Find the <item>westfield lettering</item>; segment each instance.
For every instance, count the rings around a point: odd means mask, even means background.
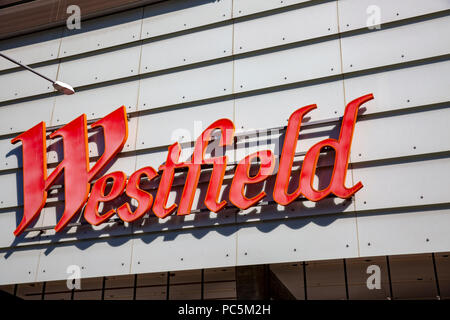
[[[158,218],[163,218],[177,211],[177,215],[186,215],[190,214],[202,167],[205,163],[213,166],[204,202],[207,208],[214,212],[220,211],[227,204],[226,200],[218,201],[227,165],[227,156],[205,158],[205,153],[213,131],[220,130],[221,135],[219,146],[228,146],[233,143],[235,130],[233,122],[227,119],[220,119],[211,124],[197,139],[192,156],[188,161],[179,162],[181,147],[177,142],[168,147],[167,161],[156,170],[149,166],[139,169],[128,178],[125,173],[118,171],[98,177],[99,173],[108,165],[116,154],[121,151],[128,137],[127,117],[125,107],[123,106],[91,125],[92,128],[101,127],[104,138],[104,152],[91,168],[89,162],[87,122],[84,114],[50,134],[50,138],[61,137],[63,146],[63,159],[49,176],[47,172],[46,145],[46,124],[42,122],[13,139],[11,143],[22,142],[23,161],[23,187],[24,211],[22,220],[14,232],[17,237],[38,217],[47,200],[47,192],[63,172],[65,196],[64,211],[55,228],[57,232],[62,230],[84,206],[84,219],[93,225],[98,225],[108,220],[112,215],[117,214],[123,221],[132,222],[140,218],[151,210]],[[305,155],[300,173],[298,186],[295,191],[288,193],[288,187],[303,117],[318,106],[314,104],[297,109],[289,118],[273,193],[273,200],[282,205],[288,205],[301,195],[312,201],[318,201],[331,194],[341,198],[349,198],[363,186],[360,181],[350,188],[345,187],[345,182],[352,140],[359,107],[374,97],[371,93],[351,101],[346,107],[338,139],[326,139],[312,146]],[[237,164],[229,193],[229,201],[235,206],[241,209],[247,209],[263,199],[267,194],[263,191],[251,198],[245,196],[246,186],[264,181],[274,173],[275,159],[270,149],[249,154]],[[320,191],[312,187],[320,151],[325,147],[334,148],[335,158],[332,176],[329,185]],[[174,178],[175,172],[179,167],[187,169],[186,180],[179,203],[168,206],[167,202]],[[98,212],[99,204],[111,201],[125,193],[128,197],[136,200],[138,204],[134,211],[127,202],[104,213]],[[159,178],[159,186],[154,197],[139,185],[143,177],[152,180]],[[250,168],[253,160],[259,160],[259,170],[256,175],[250,175]],[[91,190],[91,183],[96,179]]]

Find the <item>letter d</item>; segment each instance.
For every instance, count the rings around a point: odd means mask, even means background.
[[[326,139],[312,146],[305,156],[302,167],[300,179],[301,189],[304,196],[311,201],[318,201],[324,198],[331,193],[341,198],[348,198],[364,186],[359,182],[351,188],[345,188],[345,179],[347,171],[349,157],[353,134],[359,108],[364,103],[372,99],[374,95],[368,94],[350,102],[346,107],[342,122],[339,139]],[[335,159],[334,168],[331,181],[328,187],[320,191],[313,188],[313,181],[320,152],[320,150],[327,146],[335,149]]]

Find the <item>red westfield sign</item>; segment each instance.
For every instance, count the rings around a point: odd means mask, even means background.
[[[151,210],[160,219],[172,214],[177,208],[177,215],[189,215],[191,210],[203,163],[213,166],[204,202],[209,211],[218,212],[227,204],[226,200],[218,201],[227,163],[227,156],[205,158],[205,153],[213,131],[220,130],[221,134],[220,146],[227,146],[233,144],[234,134],[234,125],[231,120],[221,119],[214,122],[197,139],[191,159],[185,162],[179,162],[181,147],[177,142],[169,147],[166,162],[160,166],[158,172],[150,166],[139,169],[128,178],[124,172],[118,171],[107,174],[99,178],[98,175],[122,149],[128,137],[127,114],[123,106],[91,125],[91,127],[102,127],[104,139],[104,152],[93,166],[89,166],[87,120],[84,114],[50,134],[50,138],[62,137],[64,157],[51,174],[47,176],[46,141],[46,127],[44,121],[13,139],[11,143],[22,142],[23,158],[23,187],[24,211],[22,220],[14,232],[16,236],[20,235],[40,213],[47,200],[47,192],[59,176],[64,172],[65,205],[63,213],[54,230],[61,231],[83,207],[85,220],[94,225],[98,225],[108,220],[112,215],[117,214],[123,221],[130,222],[135,221]],[[373,98],[372,93],[353,100],[346,107],[338,139],[326,139],[312,146],[305,155],[300,173],[299,184],[295,191],[289,193],[288,188],[296,148],[303,117],[318,106],[310,105],[296,110],[289,118],[272,198],[281,205],[287,205],[302,195],[312,201],[318,201],[331,194],[341,198],[349,198],[362,187],[361,181],[349,188],[345,187],[345,182],[352,139],[359,107]],[[275,167],[275,158],[270,150],[254,152],[241,160],[236,167],[229,194],[229,202],[241,209],[246,209],[260,201],[267,195],[264,191],[251,198],[245,196],[245,187],[250,184],[260,183],[272,175]],[[333,148],[335,152],[335,160],[332,177],[328,187],[318,191],[312,186],[320,150],[325,147]],[[167,207],[167,202],[177,168],[187,168],[187,176],[179,203]],[[99,203],[111,201],[121,196],[124,192],[127,196],[136,200],[138,204],[134,211],[127,202],[104,213],[98,213]],[[155,198],[139,186],[143,176],[150,180],[159,179],[159,185]],[[253,159],[259,160],[259,172],[255,175],[250,176],[250,167]],[[97,179],[92,187],[91,182]],[[110,187],[107,193],[107,183]]]

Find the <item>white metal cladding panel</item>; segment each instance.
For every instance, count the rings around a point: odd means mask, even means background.
[[[259,136],[251,135],[239,135],[237,142],[235,145],[236,153],[236,158],[238,161],[242,159],[246,156],[254,152],[262,150],[271,150],[276,158],[280,155],[283,147],[284,131],[274,130],[270,130],[268,136],[261,134]],[[301,128],[301,129],[296,148],[296,153],[302,152],[306,152],[315,144],[323,140],[330,138],[338,139],[341,123],[338,121],[332,124],[324,126],[308,128],[308,127]],[[332,160],[329,156],[326,160],[327,164],[321,161],[321,165],[332,165],[327,161]],[[357,122],[355,135],[358,134],[358,124]],[[300,162],[301,158],[294,160]]]
[[[39,231],[36,231],[24,233],[16,238],[13,232],[18,226],[23,215],[23,208],[14,208],[16,209],[7,210],[0,212],[0,223],[3,232],[0,233],[0,247],[5,248],[19,246],[23,246],[35,244],[39,244]],[[42,225],[43,222],[43,218],[38,218],[36,222],[32,224],[37,227]]]
[[[0,51],[14,59],[24,64],[32,64],[44,61],[57,59],[61,40],[62,28],[57,28],[55,29],[47,30],[1,41],[0,44]],[[1,57],[0,62],[0,70],[2,70],[19,67],[17,65]]]
[[[257,0],[234,0],[233,5],[233,16],[238,17],[252,14],[256,13],[270,10],[282,7],[306,2],[311,0],[282,0],[284,1],[276,0],[263,0],[265,1]]]
[[[139,118],[137,141],[136,149],[138,149],[169,145],[173,143],[181,137],[184,141],[195,141],[202,131],[215,121],[221,118],[225,118],[233,120],[233,100],[220,102],[192,107],[142,115]]]
[[[22,151],[20,143],[14,145],[10,143],[12,138],[8,137],[0,140],[0,156],[2,161],[0,163],[0,170],[3,170],[17,168],[19,159],[22,157]]]
[[[58,80],[66,82],[75,87],[97,83],[137,75],[139,71],[139,64],[141,47],[137,45],[133,45],[128,47],[117,49],[108,49],[104,52],[68,60],[61,63],[58,76]]]
[[[338,33],[337,12],[337,7],[336,2],[328,2],[323,4],[293,10],[235,23],[234,29],[235,53],[241,53],[309,39],[317,38],[323,36]]]
[[[230,19],[232,14],[232,0],[195,0],[191,1],[177,0],[173,0],[168,2],[164,2],[160,4],[150,5],[144,8],[144,15],[142,31],[142,39],[185,30],[218,22]]]
[[[364,106],[367,110],[363,113],[366,114],[381,112],[450,101],[450,92],[449,88],[450,78],[450,61],[445,61],[388,71],[344,79],[345,95],[348,102],[367,93],[373,93],[374,99],[365,103]]]
[[[224,62],[182,71],[175,72],[141,79],[138,110],[142,110],[149,109],[199,100],[230,94],[232,93],[233,62]]]
[[[352,147],[352,152],[351,156],[352,162],[366,161],[399,157],[418,154],[425,154],[450,150],[450,131],[448,125],[450,117],[450,105],[448,108],[431,110],[427,111],[404,114],[388,117],[384,117],[368,120],[358,122]]]
[[[281,90],[235,99],[236,127],[246,130],[255,129],[265,129],[286,126],[290,115],[299,108],[316,103],[317,108],[306,115],[312,122],[327,119],[343,116],[345,108],[343,83],[340,79],[339,81],[327,82],[309,86],[286,90]]]
[[[31,282],[35,282],[38,268],[40,248],[15,248],[13,249],[0,250],[0,285]],[[65,279],[68,277],[66,276],[60,279]]]
[[[41,213],[40,218],[42,221],[40,226],[50,228],[45,230],[39,235],[39,244],[47,244],[51,247],[57,243],[72,241],[79,241],[87,239],[98,239],[100,238],[105,239],[107,238],[130,234],[132,228],[125,222],[124,225],[113,222],[108,222],[97,226],[93,226],[85,222],[82,214],[77,214],[71,221],[71,223],[84,221],[85,225],[68,227],[61,232],[56,233],[54,226],[56,225],[64,210],[64,204],[62,201],[51,206],[46,207]]]
[[[20,70],[0,75],[0,88],[2,88],[0,95],[0,101],[6,101],[40,94],[53,92],[54,89],[51,83],[36,75],[27,70]],[[33,68],[38,72],[52,79],[56,78],[58,68],[58,64],[49,65]]]
[[[377,9],[379,11],[380,24],[384,23],[418,16],[450,9],[450,2],[447,0],[431,0],[429,1],[415,0],[338,0],[339,10],[339,20],[341,31],[353,30],[375,25],[374,20],[377,16]]]
[[[67,96],[61,95],[56,97],[55,107],[53,115],[52,125],[55,126],[70,122],[85,112],[87,119],[98,119],[103,117],[112,112],[123,105],[125,106],[127,112],[132,112],[137,110],[137,103],[139,87],[139,80],[133,80],[88,89],[79,91],[75,95]]]
[[[9,173],[4,173],[0,174],[1,185],[6,187],[2,188],[3,193],[0,196],[0,208],[10,208],[18,206],[23,204],[23,198],[22,200],[23,195],[22,176],[22,170]]]
[[[1,106],[0,109],[0,135],[22,132],[29,129],[42,121],[50,125],[52,111],[54,105],[55,97],[48,97],[39,99]]]
[[[162,219],[158,218],[151,213],[149,216],[133,225],[133,234],[139,235],[143,234],[152,233],[165,231],[186,230],[186,231],[201,227],[223,226],[232,224],[236,221],[235,214],[236,209],[225,209],[219,213],[207,212],[203,212],[192,214],[185,216],[179,216],[175,214]],[[167,202],[168,206],[172,204],[175,196],[172,191]],[[183,186],[177,186],[177,193],[181,193]],[[206,189],[208,184],[201,184],[201,189]],[[196,208],[205,207],[204,205],[199,205],[195,204]],[[197,198],[193,201],[196,203],[199,199]]]
[[[450,235],[448,231],[448,227],[450,223],[450,209],[441,209],[439,210],[421,210],[398,213],[386,211],[376,213],[360,214],[357,217],[361,256],[391,255],[402,254],[410,254],[428,252],[448,251],[448,245],[450,242]]]
[[[342,46],[343,71],[348,72],[410,61],[443,55],[450,53],[450,28],[448,28],[450,21],[450,16],[444,17],[381,30],[373,31],[358,35],[342,37]]]
[[[142,49],[141,68],[140,72],[145,73],[205,61],[232,55],[232,48],[233,26],[228,25],[167,38],[153,41],[143,44]]]
[[[117,171],[121,171],[123,172],[128,176],[129,176],[134,172],[136,171],[135,165],[136,163],[136,158],[133,154],[133,156],[123,157],[118,157],[113,161],[103,170],[99,176],[113,172]],[[90,164],[91,168],[94,166],[95,162],[91,160]]]
[[[129,10],[116,14],[106,16],[91,20],[82,21],[81,25],[81,29],[76,29],[70,30],[64,27],[64,34],[61,42],[60,57],[64,57],[110,47],[139,40],[140,36],[142,20],[143,8]]]
[[[265,263],[312,260],[358,257],[358,245],[355,214],[343,214],[328,216],[299,219],[290,219],[279,222],[266,222],[248,226],[244,226],[239,229],[237,236],[237,265],[261,264]]]
[[[242,58],[235,60],[235,91],[239,92],[252,90],[279,85],[308,80],[335,75],[340,73],[341,68],[339,40],[333,40],[275,52],[254,56]]]
[[[155,151],[150,151],[146,150],[145,153],[139,154],[136,157],[136,169],[142,168],[146,166],[150,166],[157,170],[160,165],[166,162],[168,152],[166,147],[164,150],[160,151],[161,150]],[[188,159],[192,154],[193,148],[188,148],[182,147],[182,151],[180,157],[180,161],[184,161]]]
[[[224,226],[216,228],[203,228],[181,231],[147,234],[135,236],[133,240],[133,253],[131,273],[145,273],[172,270],[172,271],[230,266],[236,265],[236,226]]]
[[[437,159],[388,164],[368,167],[360,167],[352,166],[353,178],[355,183],[361,181],[364,186],[355,196],[356,200],[356,211],[366,210],[412,206],[446,203],[449,202],[448,190],[450,189],[450,158],[442,158]]]
[[[81,267],[81,278],[95,277],[124,274],[129,274],[132,250],[132,241],[127,235],[126,237],[110,238],[106,239],[79,241],[72,243],[54,245],[50,245],[40,250],[39,264],[36,281],[50,281],[54,280],[67,279],[67,267],[71,265],[77,265]]]

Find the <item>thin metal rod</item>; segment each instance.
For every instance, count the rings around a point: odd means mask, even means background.
[[[432,254],[432,259],[434,272],[436,285],[437,293],[437,299],[440,300],[441,298],[440,288],[439,283],[437,269],[436,265],[435,256],[433,252]]]
[[[137,286],[138,276],[136,273],[134,276],[134,280],[133,295],[133,300],[136,300],[137,292]]]
[[[389,261],[389,257],[387,256],[386,255],[386,260],[388,276],[389,287],[389,291],[390,295],[389,299],[392,300],[394,299],[393,294],[392,282],[391,277],[390,265]]]
[[[304,290],[304,294],[305,300],[308,300],[307,295],[307,287],[306,270],[306,264],[303,260],[303,274]]]
[[[102,286],[101,300],[104,300],[105,296],[105,289],[106,281],[106,277],[103,277]]]
[[[166,300],[169,300],[169,295],[170,279],[170,272],[167,272],[167,276],[166,289]]]
[[[41,295],[41,300],[44,300],[45,296],[46,282],[43,282],[42,290]]]
[[[47,80],[53,84],[55,81],[42,74],[27,66],[6,55],[0,52],[0,56],[20,66],[37,75]]]
[[[204,300],[204,269],[201,269],[201,300]]]
[[[344,275],[345,284],[346,300],[349,300],[349,294],[348,281],[347,270],[346,263],[346,259],[343,259]]]

